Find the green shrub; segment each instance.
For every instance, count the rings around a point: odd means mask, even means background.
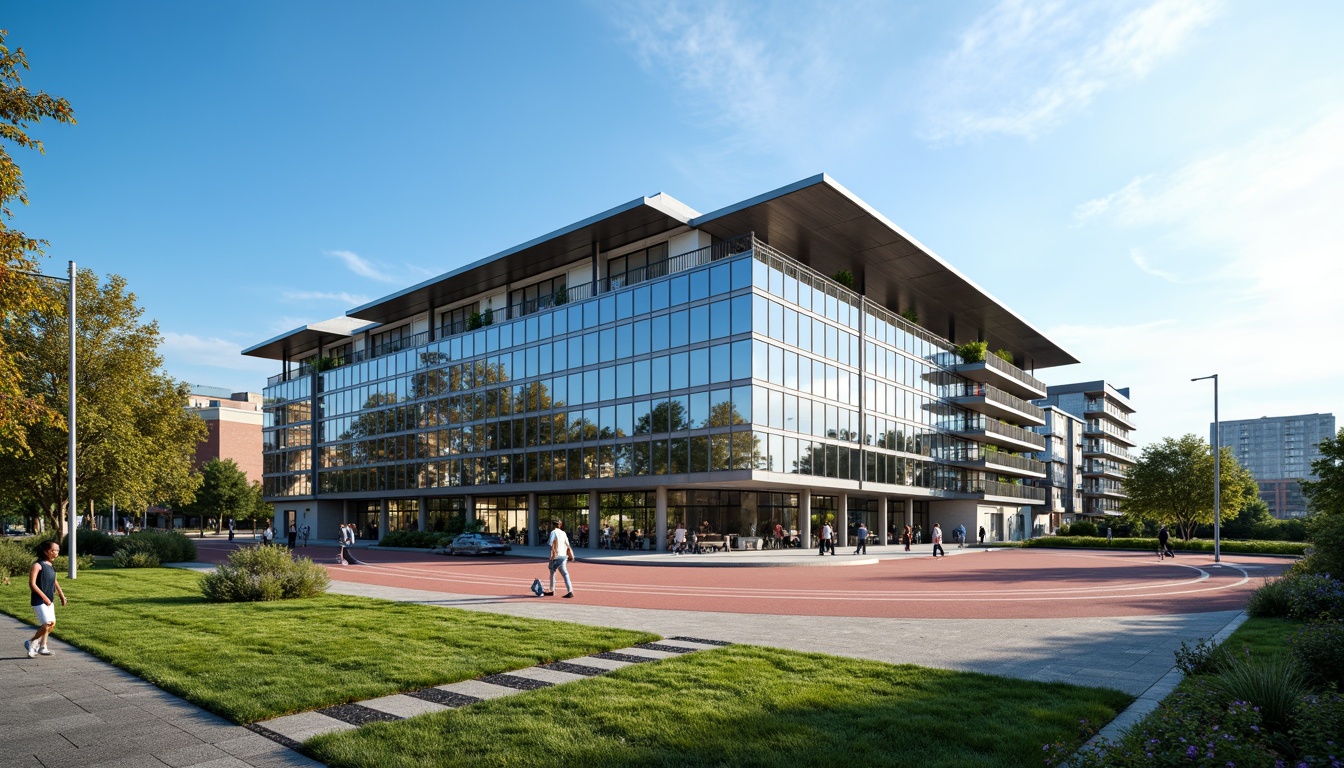
[[[197,557],[196,545],[183,534],[173,531],[162,531],[147,529],[119,538],[118,550],[129,545],[133,542],[145,542],[161,563],[193,562]]]
[[[241,548],[231,553],[228,563],[218,567],[215,573],[207,574],[201,581],[202,594],[209,600],[215,602],[251,602],[310,597],[323,593],[331,582],[326,570],[305,557],[294,559],[287,547],[276,545]]]
[[[834,281],[847,288],[852,290],[855,285],[855,278],[852,272],[846,270],[842,270],[835,273],[833,276]]]
[[[59,555],[53,562],[53,567],[59,576],[61,573],[68,573],[69,565],[69,559],[67,555]],[[95,559],[93,555],[81,554],[77,556],[77,566],[79,570],[92,569],[95,565]]]
[[[1300,666],[1314,679],[1323,684],[1333,684],[1339,688],[1344,688],[1344,622],[1334,621],[1311,622],[1299,631],[1290,641],[1291,654]]]
[[[1297,752],[1300,762],[1294,764],[1319,765],[1330,765],[1333,760],[1337,765],[1341,750],[1341,736],[1344,732],[1344,695],[1335,692],[1309,697],[1301,703],[1294,716],[1295,724],[1292,734],[1292,743]]]
[[[0,583],[9,584],[11,579],[24,575],[36,560],[34,552],[23,542],[5,538],[0,540]]]
[[[117,549],[113,557],[113,561],[116,566],[124,568],[152,568],[161,566],[161,562],[152,544],[142,538],[128,540],[121,547]]]
[[[1308,540],[1313,544],[1314,552],[1308,559],[1308,567],[1314,572],[1327,574],[1344,579],[1344,514],[1316,514],[1306,522]]]
[[[85,554],[103,556],[110,556],[114,554],[121,537],[115,537],[103,531],[88,529],[78,529],[76,537],[77,548],[80,555]],[[63,538],[61,545],[62,552],[69,552],[68,535]]]
[[[1093,521],[1081,520],[1075,522],[1069,527],[1069,536],[1090,537],[1094,537],[1098,535],[1098,530],[1097,526]]]
[[[1014,357],[1012,352],[1002,348],[994,351],[994,355],[1009,363],[1014,363]]]
[[[379,542],[379,546],[390,547],[425,548],[434,548],[451,539],[452,535],[443,533],[414,531],[390,531]]]
[[[1222,667],[1213,679],[1215,688],[1222,693],[1225,700],[1248,702],[1259,710],[1264,726],[1280,733],[1286,733],[1292,725],[1294,711],[1303,697],[1311,691],[1308,676],[1293,658],[1272,657],[1266,660],[1239,659]]]
[[[1295,574],[1283,578],[1289,608],[1288,617],[1302,621],[1323,620],[1344,621],[1344,583],[1325,574]]]
[[[984,341],[973,341],[957,346],[954,350],[961,358],[964,363],[970,363],[983,362],[988,348],[988,343]]]
[[[1109,548],[1104,537],[1085,537],[1061,535],[1034,538],[1025,542],[1025,546],[1051,548],[1099,548],[1144,550],[1156,553],[1158,544],[1156,538],[1115,538]],[[1271,541],[1241,541],[1223,540],[1221,550],[1225,553],[1285,555],[1302,555],[1307,545],[1297,542]],[[1195,539],[1187,542],[1172,538],[1170,545],[1175,552],[1196,552],[1213,553],[1213,542],[1209,540]]]
[[[1206,639],[1201,639],[1191,647],[1184,640],[1175,654],[1175,666],[1186,676],[1213,674],[1224,668],[1233,662],[1233,658],[1223,645],[1216,645]]]
[[[1253,592],[1248,602],[1247,609],[1248,614],[1253,617],[1274,618],[1286,618],[1289,614],[1290,608],[1286,578],[1281,577],[1277,579],[1265,579],[1260,587]]]

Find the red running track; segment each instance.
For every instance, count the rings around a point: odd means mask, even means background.
[[[655,567],[584,563],[582,556],[569,566],[578,603],[631,608],[760,614],[898,618],[1052,618],[1129,616],[1239,610],[1264,576],[1277,575],[1289,565],[1285,559],[1247,556],[1224,557],[1222,567],[1215,566],[1210,555],[1189,555],[1163,561],[1148,553],[1026,549],[965,553],[953,557],[886,560],[870,566],[732,568],[683,566]],[[547,577],[546,563],[539,559],[454,557],[406,552],[358,550],[363,566],[329,567],[333,580],[507,599],[535,599],[528,590],[533,579]],[[235,545],[211,541],[197,544],[203,560],[219,563]],[[298,551],[328,565],[336,562],[335,548],[309,547]]]

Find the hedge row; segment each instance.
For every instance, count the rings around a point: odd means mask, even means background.
[[[1104,537],[1056,536],[1046,536],[1025,541],[1022,546],[1045,548],[1090,548],[1157,551],[1159,541],[1155,538],[1114,538],[1109,544]],[[1223,539],[1221,543],[1221,552],[1240,554],[1304,555],[1308,544],[1301,542],[1271,541],[1248,541]],[[1211,540],[1197,539],[1185,541],[1174,538],[1169,541],[1170,548],[1177,552],[1213,552],[1215,543]]]

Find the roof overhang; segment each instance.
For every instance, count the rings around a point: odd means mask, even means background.
[[[642,197],[390,295],[347,311],[350,317],[382,323],[403,319],[436,307],[443,307],[479,294],[502,288],[529,275],[536,275],[592,256],[595,246],[603,251],[610,251],[686,225],[698,212],[662,193],[652,196]]]
[[[243,350],[241,354],[256,357],[270,359],[297,359],[309,353],[318,351],[321,347],[350,337],[374,324],[366,320],[342,316],[313,324],[305,325]]]
[[[1080,361],[950,265],[824,173],[691,220],[690,224],[722,239],[754,231],[756,237],[827,276],[846,269],[856,276],[856,287],[870,299],[896,312],[914,308],[921,326],[956,343],[985,339],[992,349],[1005,348],[1015,353],[1022,368],[1033,369],[1073,364]]]

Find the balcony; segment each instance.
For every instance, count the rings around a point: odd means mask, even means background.
[[[1027,399],[1039,399],[1047,396],[1047,389],[1044,383],[994,354],[986,354],[985,360],[972,363],[961,363],[952,365],[951,369],[966,378],[980,383],[991,384],[1016,396]]]
[[[967,439],[983,443],[988,443],[1013,450],[1025,452],[1043,451],[1045,447],[1044,437],[1023,428],[1001,423],[995,420],[986,418],[969,419],[962,423],[950,425],[950,430]]]
[[[1129,465],[1133,464],[1136,460],[1133,454],[1113,444],[1108,440],[1089,439],[1084,441],[1083,453],[1085,457],[1094,457],[1099,456],[1117,459]]]
[[[1045,463],[1031,458],[1011,455],[1002,451],[974,450],[964,456],[947,460],[949,464],[996,473],[1044,479],[1047,475],[1047,467]]]
[[[1086,437],[1107,437],[1129,446],[1136,446],[1137,442],[1131,437],[1129,431],[1106,421],[1094,419],[1086,421],[1083,432]]]
[[[1124,480],[1127,476],[1127,470],[1125,466],[1117,462],[1095,459],[1089,459],[1084,463],[1082,471],[1086,477],[1098,477],[1119,480]]]
[[[984,494],[984,498],[997,497],[1038,504],[1045,504],[1047,496],[1047,489],[989,480],[973,480],[966,483],[967,492]]]
[[[948,399],[968,409],[996,419],[1004,419],[1023,425],[1045,426],[1044,409],[991,385],[975,383],[971,384],[957,385],[951,388]]]
[[[1086,418],[1101,416],[1107,417],[1123,427],[1130,430],[1137,428],[1132,420],[1132,414],[1128,413],[1112,403],[1107,402],[1102,398],[1087,398],[1084,407],[1084,413]]]

